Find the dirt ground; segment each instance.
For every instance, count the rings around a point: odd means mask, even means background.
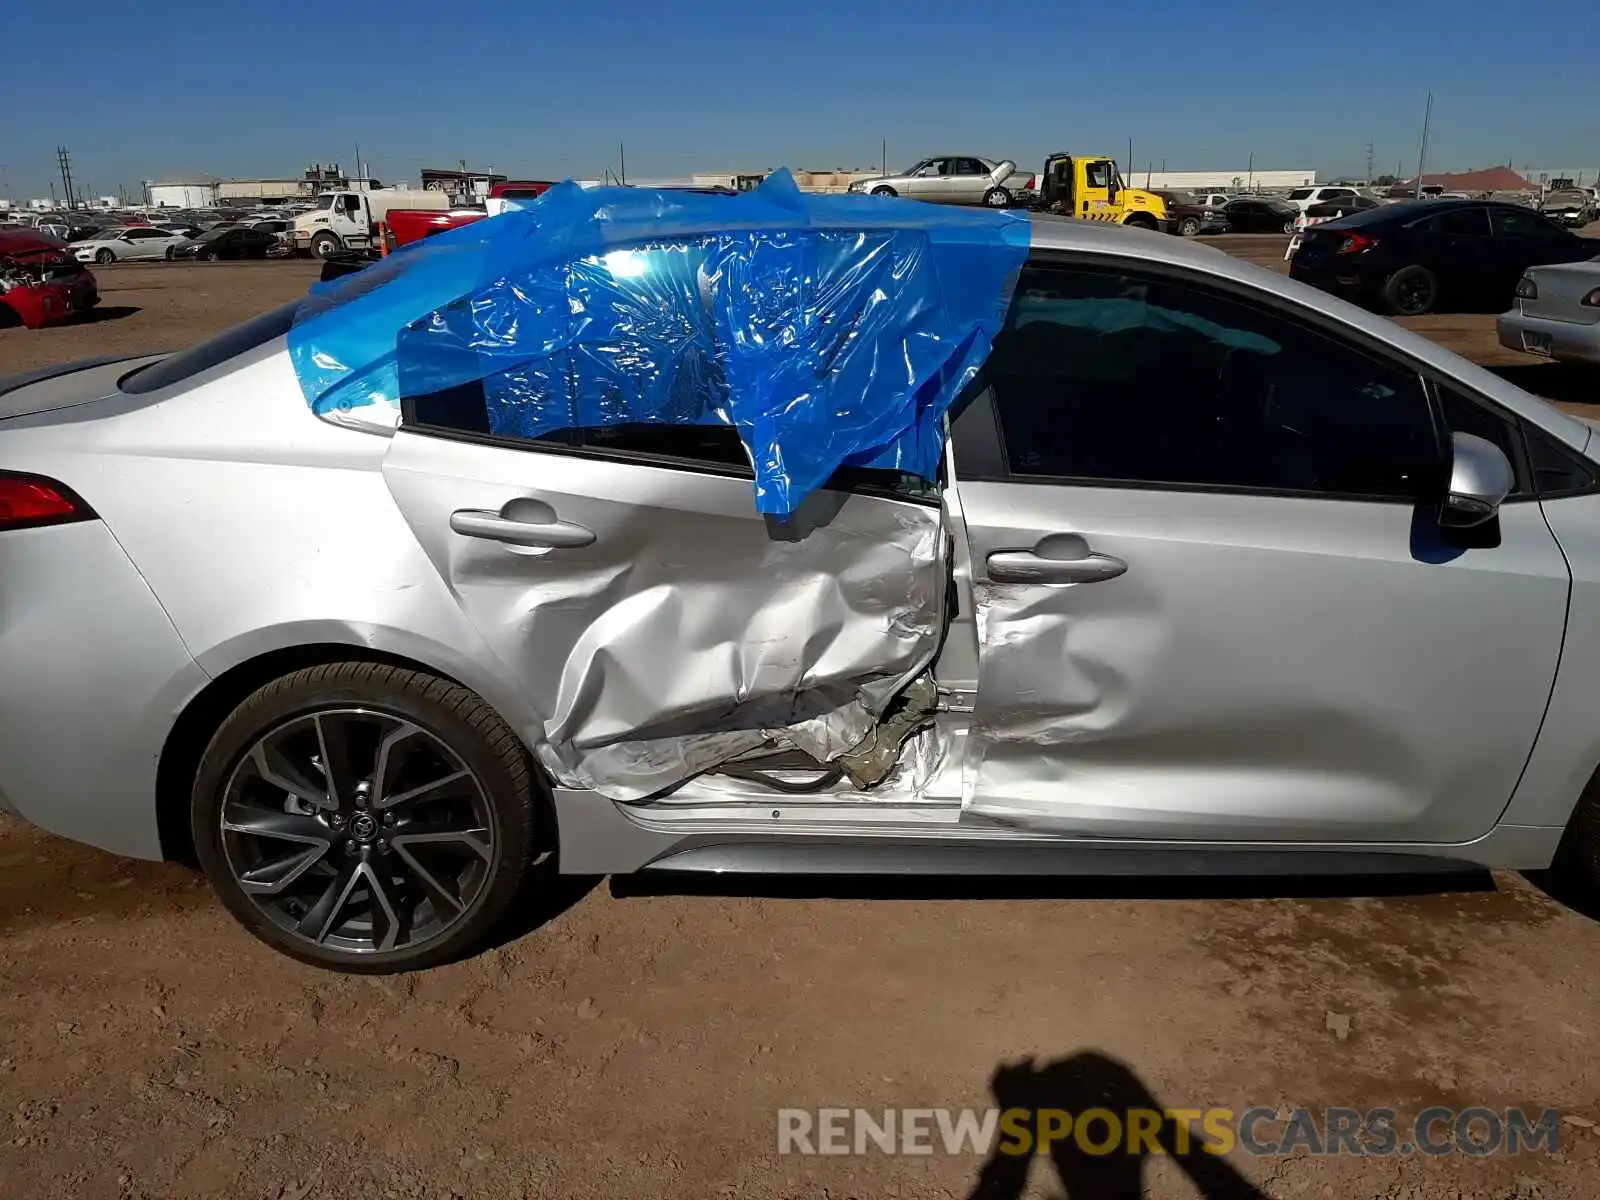
[[[1600,928],[1519,874],[1305,884],[1148,881],[803,883],[721,879],[715,889],[629,880],[552,882],[547,903],[497,949],[447,969],[384,981],[330,975],[281,958],[237,929],[195,874],[177,866],[128,862],[0,820],[0,1196],[316,1200],[399,1198],[947,1198],[1057,1196],[1080,1200],[1258,1196],[1339,1200],[1591,1200],[1600,1184]],[[777,1109],[1087,1105],[1135,1097],[1169,1108],[1395,1107],[1404,1119],[1427,1105],[1560,1108],[1559,1152],[1507,1156],[1309,1157],[1145,1160],[1034,1162],[1026,1184],[985,1174],[975,1155],[779,1157]],[[182,346],[302,292],[315,267],[275,264],[122,266],[99,272],[106,300],[101,320],[61,329],[0,331],[0,374],[80,357]],[[1424,318],[1417,327],[1541,393],[1575,405],[1600,396],[1599,382],[1498,349],[1489,316]],[[1284,239],[1231,238],[1229,249],[1273,266]]]

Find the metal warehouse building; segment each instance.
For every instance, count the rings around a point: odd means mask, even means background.
[[[146,181],[145,188],[147,203],[155,207],[184,209],[209,207],[217,202],[218,181],[215,177],[199,175],[186,177],[176,177],[161,181]]]

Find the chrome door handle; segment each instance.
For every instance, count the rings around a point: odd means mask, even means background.
[[[1046,558],[1032,551],[1002,551],[990,554],[986,560],[990,580],[996,582],[1033,583],[1088,583],[1115,578],[1127,572],[1127,563],[1110,555],[1091,553],[1084,557],[1065,559]]]
[[[510,519],[492,511],[480,510],[457,510],[450,515],[450,529],[459,534],[520,546],[565,549],[580,548],[593,544],[597,538],[592,531],[578,524],[563,521],[533,522]]]

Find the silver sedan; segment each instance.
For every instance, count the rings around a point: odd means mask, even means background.
[[[1515,287],[1516,307],[1499,317],[1497,327],[1500,344],[1508,348],[1562,361],[1600,364],[1600,259],[1583,262],[1530,268]]]
[[[977,156],[946,156],[926,158],[901,173],[851,182],[850,192],[884,196],[900,196],[935,203],[1003,208],[1012,205],[1030,190],[1033,178],[1028,172],[1017,172],[1015,163],[1009,160],[998,162]]]
[[[390,971],[434,964],[478,946],[550,855],[561,871],[1305,872],[1561,864],[1591,889],[1600,884],[1600,466],[1589,426],[1386,320],[1207,248],[1112,227],[1042,218],[983,377],[953,416],[942,480],[840,479],[807,533],[777,531],[753,509],[749,471],[713,427],[574,430],[571,437],[487,435],[481,390],[411,395],[390,422],[308,408],[286,346],[295,303],[178,356],[64,367],[0,386],[0,806],[47,829],[128,856],[197,860],[242,924],[284,952],[340,970]],[[771,673],[797,654],[849,656],[853,642],[817,631],[853,597],[883,613],[873,637],[931,638],[938,658],[867,738],[878,769],[782,752],[684,759],[672,723],[628,723],[666,703],[735,724],[745,690],[718,698],[730,662]],[[673,787],[602,790],[550,752],[565,721],[574,751],[602,756],[628,739],[627,769],[674,771]],[[942,618],[921,631],[897,623],[883,580],[907,563],[938,567],[920,593]],[[752,714],[739,738],[807,713]],[[818,545],[848,550],[837,568],[815,569]]]

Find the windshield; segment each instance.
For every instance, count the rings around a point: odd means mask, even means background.
[[[908,168],[898,173],[902,176],[908,176],[913,175],[928,165],[933,160],[927,159],[923,159]]]
[[[317,197],[314,207],[315,210],[327,210],[332,208],[336,197],[331,192]]]
[[[214,241],[230,232],[232,227],[228,227],[224,226],[211,229],[199,235],[195,240],[202,242]]]

